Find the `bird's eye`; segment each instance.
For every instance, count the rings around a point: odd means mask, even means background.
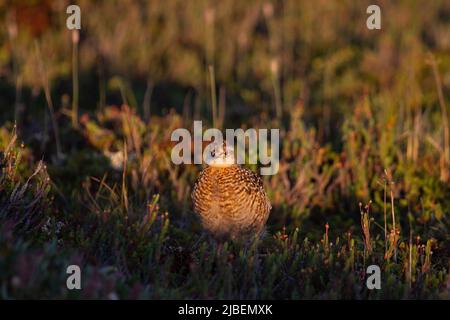
[[[214,149],[211,153],[212,157],[215,157],[215,151]]]

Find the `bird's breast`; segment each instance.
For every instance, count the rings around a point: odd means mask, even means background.
[[[259,232],[266,222],[270,208],[267,197],[262,186],[262,182],[259,177],[250,170],[241,168],[237,166],[232,166],[225,168],[217,168],[207,167],[202,171],[194,188],[192,195],[195,212],[199,214],[203,225],[206,229],[214,233],[246,233],[254,231]]]

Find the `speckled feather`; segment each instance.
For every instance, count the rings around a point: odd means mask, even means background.
[[[203,227],[215,237],[219,239],[225,239],[229,238],[234,240],[247,239],[260,234],[263,230],[271,209],[271,205],[266,193],[265,193],[262,180],[257,174],[250,170],[236,165],[223,168],[207,167],[201,172],[192,192],[192,197],[194,206],[194,210],[200,217]]]

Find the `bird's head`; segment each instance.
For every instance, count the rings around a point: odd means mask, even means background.
[[[225,142],[221,143],[214,143],[209,145],[209,149],[207,152],[206,162],[208,166],[219,168],[223,168],[228,167],[235,164],[235,159],[234,150],[232,146],[227,146]]]

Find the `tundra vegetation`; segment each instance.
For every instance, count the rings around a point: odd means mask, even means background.
[[[82,30],[70,31],[65,28],[69,1],[0,1],[0,298],[205,299],[450,299],[450,149],[449,126],[450,84],[450,1],[381,1],[382,30],[369,30],[366,26],[366,1],[234,1],[93,1],[80,0]],[[280,129],[280,157],[278,174],[262,176],[273,207],[263,241],[245,248],[229,242],[219,246],[203,234],[192,210],[190,194],[201,165],[171,163],[171,133],[178,128],[191,129],[194,120],[202,120],[205,127]],[[66,289],[66,267],[78,264],[82,271],[81,291]],[[366,288],[366,270],[372,264],[381,268],[381,290]],[[250,169],[259,170],[258,164],[249,164]]]

